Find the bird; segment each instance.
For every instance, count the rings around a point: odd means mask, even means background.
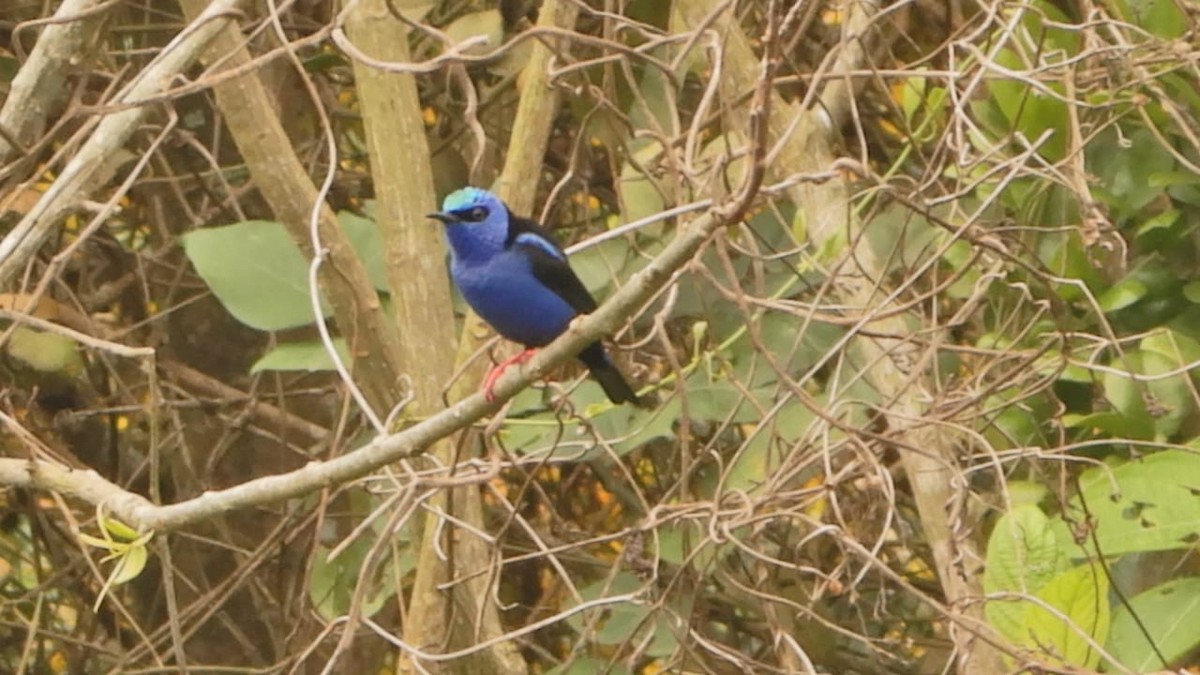
[[[487,190],[468,186],[446,195],[440,212],[427,214],[442,223],[451,254],[451,277],[469,306],[501,336],[524,346],[524,351],[498,364],[484,380],[484,393],[489,402],[494,400],[493,386],[507,367],[527,362],[537,350],[564,333],[574,317],[595,311],[597,303],[570,266],[566,254],[545,228],[532,220],[513,214],[500,198]],[[585,347],[578,356],[612,402],[641,404],[640,399],[610,358],[601,342],[597,341]]]

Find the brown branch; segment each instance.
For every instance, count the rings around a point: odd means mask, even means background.
[[[399,336],[385,312],[362,264],[338,224],[333,210],[323,203],[319,206],[318,231],[329,262],[321,266],[320,280],[336,319],[354,357],[354,376],[375,413],[382,417],[402,398]],[[314,256],[309,227],[311,213],[319,198],[318,191],[295,153],[268,94],[257,74],[251,73],[237,79],[221,82],[214,87],[218,106],[257,187],[293,240],[310,257]],[[252,59],[236,26],[225,25],[204,57],[205,61],[222,61],[222,68],[237,68]],[[204,12],[205,0],[181,0],[181,6],[190,18]]]
[[[950,509],[958,500],[954,479],[956,439],[939,426],[922,422],[926,407],[908,392],[915,379],[922,379],[936,348],[920,353],[921,346],[908,340],[861,336],[855,346],[866,362],[875,364],[866,375],[892,410],[900,447],[924,448],[926,453],[902,452],[902,463],[913,489],[926,539],[932,548],[940,579],[949,604],[972,619],[964,625],[978,625],[983,611],[980,557],[971,539],[956,536]],[[793,201],[804,210],[808,236],[817,250],[836,243],[839,236],[852,243],[846,255],[856,261],[865,274],[847,274],[837,280],[842,300],[847,306],[870,308],[858,321],[857,329],[869,327],[874,335],[912,335],[909,316],[892,314],[892,302],[882,302],[874,280],[886,273],[883,262],[878,260],[855,217],[845,182],[831,181],[825,184],[800,184],[791,190]],[[776,180],[793,173],[815,172],[834,163],[833,136],[854,110],[853,91],[848,80],[838,78],[824,84],[815,78],[809,97],[816,103],[807,109],[788,103],[773,93],[769,130],[776,145],[770,167]],[[714,17],[715,1],[680,2],[676,7],[688,26],[696,27],[708,22],[723,36],[727,62],[722,72],[726,89],[737,93],[756,80],[758,64],[748,41],[727,9]],[[824,62],[828,72],[849,72],[869,61],[864,39],[880,9],[875,2],[852,3],[843,31],[843,45]],[[969,629],[958,637],[966,672],[1000,672],[999,654],[983,641],[973,642]],[[749,122],[750,112],[744,106],[733,109],[737,119]]]
[[[259,400],[249,400],[250,413],[264,422],[301,434],[310,441],[317,442],[327,439],[331,433],[329,429],[313,423],[278,407]],[[182,385],[203,391],[211,395],[236,400],[251,398],[247,393],[217,380],[184,364],[171,361],[166,361],[158,365],[162,370]]]
[[[662,289],[676,271],[686,265],[715,231],[729,223],[710,212],[691,222],[647,267],[635,274],[594,313],[578,318],[563,336],[538,352],[523,369],[509,369],[495,385],[496,402],[488,402],[480,392],[396,434],[382,436],[350,454],[326,461],[315,461],[295,471],[254,479],[224,490],[211,491],[177,504],[159,506],[104,480],[92,472],[71,471],[50,463],[6,459],[0,466],[0,484],[53,490],[95,504],[102,504],[119,519],[141,531],[164,531],[177,529],[230,511],[304,496],[323,487],[342,484],[368,474],[392,462],[421,453],[438,440],[470,426],[498,410],[506,400],[574,356],[587,345],[624,324],[631,314]]]
[[[71,92],[66,83],[70,75],[89,55],[94,45],[101,23],[101,12],[113,3],[108,0],[65,0],[59,7],[53,19],[42,31],[33,50],[14,78],[0,113],[0,165],[6,164],[26,149],[17,145],[31,146],[41,137],[50,119],[57,115]],[[14,39],[14,46],[20,39]]]
[[[443,347],[455,341],[455,324],[441,232],[424,214],[435,211],[433,175],[415,78],[412,74],[378,69],[356,59],[354,65],[356,88],[362,111],[377,201],[377,217],[384,234],[385,251],[396,324],[401,335],[401,360],[411,380],[415,401],[404,413],[416,415],[438,409],[444,384],[452,378],[454,353]],[[485,571],[491,560],[475,537],[452,539],[454,554],[449,561],[436,554],[451,544],[436,541],[448,529],[440,526],[437,513],[446,509],[481,532],[485,528],[478,486],[470,485],[458,489],[440,491],[431,498],[433,509],[423,512],[423,533],[417,571],[403,629],[406,642],[415,645],[444,645],[461,648],[498,638],[504,633]],[[386,0],[361,0],[346,19],[346,31],[358,50],[380,61],[407,63],[410,59],[407,36],[410,28],[390,12]],[[497,640],[494,645],[454,665],[462,672],[524,673],[524,662],[512,641]],[[457,435],[449,435],[431,448],[444,467],[453,465]],[[348,647],[358,618],[352,612],[338,648]],[[447,594],[441,588],[454,577],[470,579]],[[435,666],[421,664],[425,671]]]
[[[106,116],[94,123],[94,128],[87,140],[36,204],[0,242],[0,286],[6,285],[37,251],[55,230],[62,218],[110,178],[116,167],[110,160],[127,141],[151,109],[139,104],[165,90],[171,81],[196,61],[200,53],[213,38],[230,24],[230,18],[245,0],[215,0],[194,15],[194,19],[164,50],[162,55],[142,72],[117,98],[117,102],[134,106]]]

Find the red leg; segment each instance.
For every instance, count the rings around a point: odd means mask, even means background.
[[[495,384],[508,367],[515,364],[519,365],[527,362],[536,354],[537,350],[528,348],[523,351],[505,360],[493,368],[486,377],[483,384],[483,388],[486,398],[490,403],[496,399],[493,391]]]

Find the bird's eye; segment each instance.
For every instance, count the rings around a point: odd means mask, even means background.
[[[488,215],[488,209],[485,207],[479,206],[470,210],[468,215],[471,222],[480,222],[486,219]]]

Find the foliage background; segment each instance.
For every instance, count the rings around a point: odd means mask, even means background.
[[[0,207],[0,326],[5,515],[0,524],[0,661],[7,672],[205,671],[764,672],[1000,672],[1019,669],[1132,672],[1196,665],[1200,634],[1198,402],[1200,283],[1196,262],[1200,183],[1197,6],[1188,0],[797,2],[628,1],[271,3],[207,2],[10,2],[1,10]],[[655,405],[615,408],[571,366],[515,395],[502,414],[468,397],[490,357],[506,354],[449,291],[437,230],[423,221],[440,196],[465,183],[495,187],[513,208],[554,226],[588,288],[620,310],[614,353]],[[308,480],[304,472],[454,418],[409,458],[338,480]],[[198,508],[176,518],[124,505],[129,494]],[[661,254],[691,236],[700,248],[676,269]],[[249,479],[275,475],[294,487],[270,497]]]

